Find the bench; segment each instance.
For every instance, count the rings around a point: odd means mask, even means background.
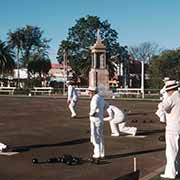
[[[88,96],[88,88],[75,88],[78,94],[78,96]]]
[[[35,95],[38,94],[45,94],[46,93],[50,96],[53,90],[53,88],[51,87],[36,87],[32,88],[30,92],[32,92],[30,93]]]
[[[140,97],[141,93],[141,89],[137,88],[120,88],[116,89],[116,92],[114,94],[115,96],[126,95],[126,96],[131,95],[135,95],[136,97]]]
[[[13,95],[16,88],[17,87],[8,87],[0,86],[0,93],[8,93],[12,95]]]

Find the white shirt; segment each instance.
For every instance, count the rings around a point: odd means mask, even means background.
[[[178,91],[174,91],[174,93],[170,96],[169,96],[165,99],[164,100],[163,99],[162,106],[166,112],[166,120],[167,118],[166,125],[166,130],[172,132],[178,132],[180,135],[180,93]]]
[[[105,108],[106,108],[106,103],[103,97],[98,94],[95,94],[92,98],[90,104],[90,111],[89,116],[90,114],[90,119],[93,118],[100,118],[98,119],[103,120]]]
[[[165,89],[165,84],[162,89],[161,88],[160,93],[162,96],[160,99],[163,100],[168,97],[168,95]]]
[[[115,106],[111,105],[110,104],[108,108],[107,109],[107,111],[109,116],[103,119],[106,121],[114,119],[120,120],[118,121],[121,122],[125,121],[125,113]]]
[[[68,101],[73,101],[71,100],[76,101],[77,101],[78,96],[76,91],[74,87],[75,86],[69,85],[68,86]]]

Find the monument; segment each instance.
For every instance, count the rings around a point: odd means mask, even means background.
[[[106,48],[104,44],[102,43],[100,35],[100,31],[98,29],[97,34],[97,38],[96,42],[91,48],[91,69],[89,73],[89,86],[94,86],[98,87],[99,91],[100,91],[107,94],[108,91],[109,93],[109,73],[107,69],[106,60]]]

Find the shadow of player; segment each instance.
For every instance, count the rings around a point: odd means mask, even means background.
[[[15,152],[23,152],[28,151],[32,149],[41,148],[53,147],[66,146],[76,145],[78,144],[87,143],[89,142],[89,138],[82,138],[80,139],[76,139],[68,141],[60,142],[61,143],[47,144],[38,144],[23,146],[15,146],[11,147],[12,151]]]
[[[134,172],[132,172],[130,173],[121,177],[119,177],[113,180],[139,180],[140,171],[138,170]]]

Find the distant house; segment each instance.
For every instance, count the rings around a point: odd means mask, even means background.
[[[55,63],[57,64],[53,63],[55,64],[51,64],[51,69],[49,71],[50,81],[63,82],[63,83],[67,81],[67,78],[72,76],[72,70],[70,66],[69,67],[68,65],[66,70],[63,64]]]
[[[130,88],[140,88],[141,80],[141,61],[132,59],[130,59],[128,65],[128,67],[125,72],[125,68],[123,67],[123,63],[122,63],[118,66],[117,64],[113,64],[115,65],[117,70],[116,69],[115,76],[109,81],[110,87],[124,87],[125,85]],[[145,70],[147,67],[147,65],[145,65]],[[126,79],[126,83],[124,82]]]

